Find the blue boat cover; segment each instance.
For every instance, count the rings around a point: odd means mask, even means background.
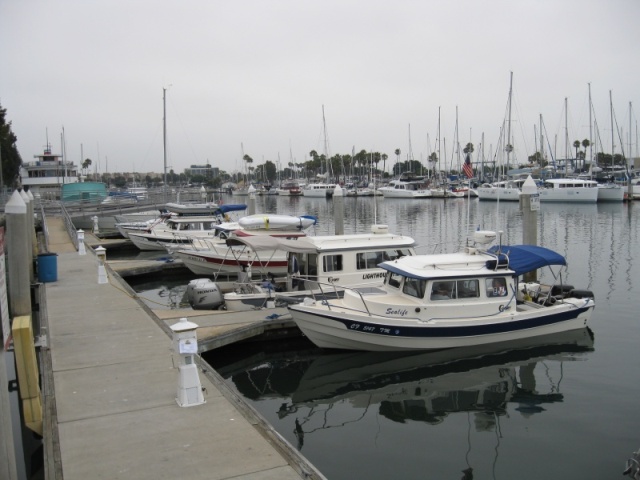
[[[246,204],[223,204],[218,207],[217,212],[223,214],[234,211],[239,211],[244,210],[248,207],[247,206]]]
[[[516,272],[517,276],[546,266],[555,265],[566,265],[566,259],[561,255],[549,249],[534,245],[520,245],[506,246],[494,246],[487,250],[491,253],[498,255],[501,264],[503,260],[508,259],[508,268]]]

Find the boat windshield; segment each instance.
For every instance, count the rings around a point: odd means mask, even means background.
[[[405,277],[403,286],[402,291],[407,295],[415,297],[420,299],[424,298],[424,296],[426,289],[426,280],[413,278]]]

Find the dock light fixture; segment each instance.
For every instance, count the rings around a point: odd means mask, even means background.
[[[95,251],[98,263],[98,284],[105,284],[109,282],[107,277],[105,263],[106,265],[106,248],[100,246],[95,249]]]
[[[86,255],[86,251],[84,241],[84,231],[81,229],[77,231],[78,252],[79,255]]]
[[[187,407],[199,405],[205,403],[197,366],[194,361],[194,357],[198,352],[198,346],[196,329],[198,325],[187,320],[187,318],[181,318],[180,321],[170,326],[173,333],[173,342],[174,362],[177,362],[179,372],[176,402],[181,407]]]

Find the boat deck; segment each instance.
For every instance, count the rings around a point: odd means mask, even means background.
[[[96,259],[91,249],[81,256],[72,247],[59,221],[47,219],[50,252],[57,253],[58,280],[40,286],[40,309],[47,347],[41,349],[44,409],[45,479],[125,478],[148,479],[164,478],[218,479],[277,479],[324,478],[308,461],[279,435],[261,417],[229,391],[221,377],[203,362],[200,376],[207,403],[187,408],[177,406],[178,371],[173,368],[169,325],[175,323],[184,312],[154,312],[140,302],[115,272],[109,271],[109,284],[98,284]],[[278,326],[262,312],[215,314],[211,312],[192,312],[191,320],[199,324],[199,349],[207,348],[206,342],[221,344]]]

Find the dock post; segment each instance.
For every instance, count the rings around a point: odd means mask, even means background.
[[[334,221],[335,227],[335,235],[344,235],[344,189],[342,189],[338,183],[333,192]]]
[[[99,233],[99,218],[98,216],[94,216],[92,217],[91,217],[93,221],[93,226],[92,233],[97,234]]]
[[[32,261],[32,253],[27,238],[29,234],[28,230],[27,207],[20,193],[16,189],[5,206],[7,232],[6,239],[6,245],[8,254],[7,258],[9,301],[11,308],[10,314],[11,318],[24,315],[31,315],[30,269],[29,265]]]
[[[194,357],[198,352],[198,346],[196,329],[198,325],[187,320],[187,318],[181,318],[180,321],[170,326],[173,333],[173,344],[174,358],[178,363],[179,374],[176,401],[179,406],[184,407],[194,406],[202,404],[206,402],[203,395],[203,391],[197,367],[194,361]]]
[[[29,229],[31,241],[32,253],[32,260],[36,259],[39,253],[39,249],[36,231],[35,219],[36,217],[35,213],[36,211],[35,198],[30,190],[26,191],[29,199],[28,210],[29,220],[30,222]],[[35,274],[33,271],[33,266],[34,264],[33,261],[31,262],[32,272],[34,275],[32,278],[32,282],[35,282]]]
[[[34,248],[34,242],[35,224],[33,218],[33,205],[27,192],[24,189],[20,190],[20,194],[26,206],[26,239],[29,257],[30,259],[28,265],[30,282],[34,284],[35,280],[34,258],[33,254]]]
[[[538,218],[538,212],[540,208],[540,200],[537,186],[530,175],[522,186],[522,193],[520,196],[520,208],[523,214],[523,244],[534,245],[538,244],[537,232]],[[536,272],[532,271],[522,275],[525,282],[536,282]]]
[[[248,189],[248,207],[247,211],[248,215],[253,215],[257,212],[255,210],[256,208],[256,201],[255,194],[256,190],[254,186],[251,184]]]
[[[106,261],[106,248],[100,246],[95,249],[95,251],[98,263],[98,284],[107,284],[108,282],[105,265]]]
[[[81,255],[86,255],[86,250],[84,242],[84,231],[81,229],[77,231],[78,250],[78,254]]]

